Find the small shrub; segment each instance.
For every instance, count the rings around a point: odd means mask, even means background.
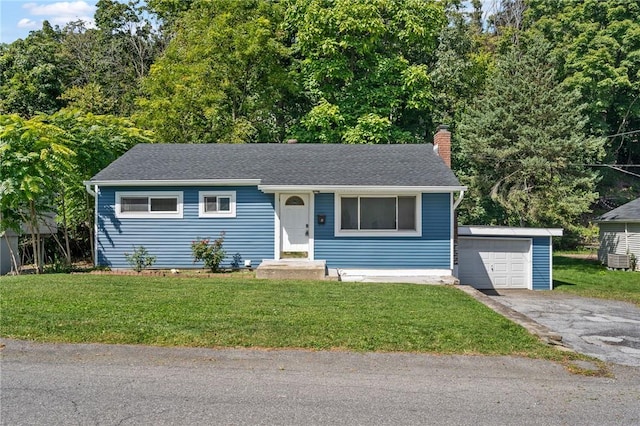
[[[240,253],[236,253],[233,257],[233,261],[231,262],[231,266],[234,271],[235,271],[239,270],[241,265],[242,259],[242,257]]]
[[[194,262],[203,261],[205,266],[213,272],[217,272],[220,264],[224,258],[226,253],[223,248],[224,237],[225,233],[221,232],[219,237],[210,245],[209,239],[199,239],[191,242],[191,246]]]
[[[129,264],[136,272],[140,272],[145,269],[152,266],[156,260],[156,256],[150,256],[147,250],[144,246],[138,246],[140,247],[133,246],[133,254],[124,253],[126,260]]]
[[[44,266],[44,273],[69,273],[74,271],[73,265],[67,264],[65,260],[58,257],[56,257],[52,263]]]

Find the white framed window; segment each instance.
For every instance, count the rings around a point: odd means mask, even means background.
[[[231,218],[236,217],[236,191],[199,191],[199,217],[210,217]]]
[[[421,194],[394,195],[372,194],[335,194],[335,236],[422,236],[421,208]]]
[[[179,191],[163,192],[124,191],[122,192],[116,192],[116,217],[123,218],[183,218],[183,193]]]

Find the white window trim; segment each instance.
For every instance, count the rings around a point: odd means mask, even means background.
[[[236,218],[236,191],[199,191],[199,217],[208,218]],[[226,197],[230,199],[230,211],[226,212],[205,212],[205,203],[204,201],[205,197]]]
[[[183,218],[183,193],[180,191],[117,191],[115,194],[116,201],[115,208],[116,218]],[[145,212],[121,212],[121,199],[124,197],[137,197],[160,198],[177,198],[177,212],[151,212],[149,206],[149,211]]]
[[[422,237],[422,193],[404,193],[400,194],[378,193],[335,193],[334,204],[334,235],[337,237],[403,237],[407,236],[414,237]],[[397,197],[400,196],[416,196],[416,230],[345,230],[341,229],[341,197]]]

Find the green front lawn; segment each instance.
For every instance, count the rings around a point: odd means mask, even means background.
[[[554,291],[571,293],[587,297],[592,297],[624,301],[634,303],[640,306],[640,272],[614,271],[609,271],[596,260],[578,259],[560,255],[556,255],[553,260],[554,264],[553,272],[554,284]]]
[[[264,281],[242,278],[188,278],[94,275],[77,274],[6,277],[0,279],[1,336],[51,342],[92,342],[213,347],[258,347],[332,349],[363,351],[409,351],[451,354],[516,354],[557,359],[563,355],[539,342],[522,328],[505,319],[455,288],[439,286],[298,281],[288,282]]]

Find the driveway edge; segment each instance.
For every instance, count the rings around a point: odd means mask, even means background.
[[[532,334],[536,336],[545,343],[551,345],[560,346],[565,350],[571,350],[562,343],[562,336],[554,332],[547,327],[539,323],[525,315],[512,309],[500,303],[476,289],[468,285],[456,285],[454,287],[464,292],[485,305],[497,313],[523,327]]]

